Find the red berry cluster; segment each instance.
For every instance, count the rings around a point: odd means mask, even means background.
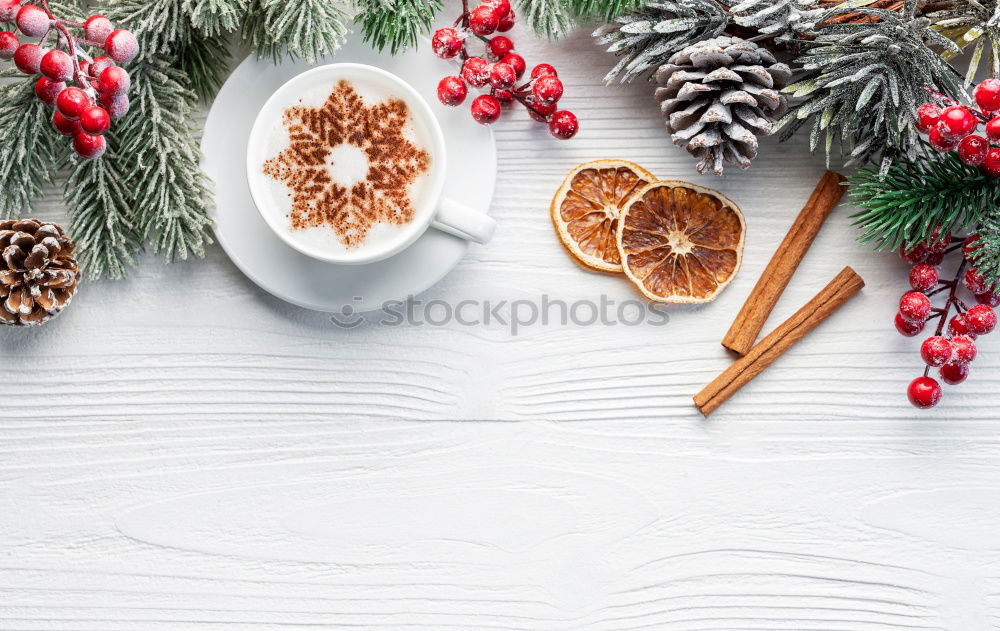
[[[938,368],[940,378],[947,384],[955,385],[964,381],[969,373],[969,364],[975,359],[977,352],[975,338],[990,333],[997,324],[997,315],[994,310],[1000,303],[1000,296],[970,264],[980,236],[972,234],[959,244],[953,245],[951,235],[940,236],[937,230],[929,240],[914,247],[900,249],[900,257],[913,265],[910,271],[909,280],[912,290],[902,296],[895,319],[895,327],[903,336],[912,337],[922,333],[928,320],[939,319],[934,335],[925,339],[921,345],[920,354],[926,366],[923,375],[910,382],[907,392],[910,403],[919,408],[931,408],[939,402],[942,392],[938,381],[928,376],[930,368]],[[938,267],[947,253],[961,249],[962,259],[953,280],[940,280]],[[956,293],[963,286],[974,295],[977,304],[970,307]],[[931,297],[942,292],[947,292],[946,304],[940,308],[933,307]],[[948,319],[953,306],[956,313]]]
[[[443,59],[459,58],[461,65],[459,75],[443,77],[438,86],[438,98],[446,106],[459,106],[466,100],[469,86],[476,88],[489,88],[489,93],[477,96],[471,103],[471,114],[477,122],[486,125],[497,122],[504,106],[516,102],[524,106],[534,120],[548,124],[550,133],[557,138],[570,139],[577,133],[579,126],[576,116],[571,111],[558,109],[558,102],[563,94],[563,86],[554,67],[548,64],[539,64],[530,71],[530,80],[520,85],[516,85],[526,72],[526,62],[514,49],[514,44],[507,36],[499,35],[489,38],[495,32],[505,32],[513,28],[515,15],[508,0],[483,0],[481,4],[470,11],[467,0],[463,0],[463,12],[452,27],[437,30],[432,37],[432,49],[437,56]],[[484,56],[470,56],[466,48],[466,41],[474,37],[485,43]]]
[[[35,83],[34,91],[38,100],[55,107],[53,126],[60,134],[72,138],[72,145],[77,154],[87,160],[104,154],[107,145],[103,136],[108,131],[112,120],[124,116],[130,106],[127,95],[131,79],[126,70],[116,65],[134,59],[140,50],[135,36],[129,31],[116,29],[106,17],[95,14],[82,23],[59,19],[52,14],[45,0],[38,6],[31,4],[22,5],[22,0],[0,0],[0,22],[14,22],[19,33],[27,38],[40,38],[36,43],[23,43],[15,32],[8,31],[0,32],[0,59],[12,60],[19,70],[28,75],[42,74]],[[105,55],[92,58],[83,50],[87,47],[102,50]],[[72,35],[70,28],[82,30],[83,37]]]
[[[975,87],[974,96],[978,109],[964,106],[942,95],[931,92],[947,106],[943,108],[935,103],[926,103],[917,108],[917,129],[928,135],[928,140],[932,147],[940,152],[956,151],[960,160],[969,166],[979,166],[983,172],[992,177],[1000,177],[1000,145],[1000,122],[1000,79],[993,78],[982,81]],[[975,133],[982,124],[984,135]]]

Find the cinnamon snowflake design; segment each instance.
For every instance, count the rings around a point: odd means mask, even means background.
[[[410,116],[408,105],[402,99],[391,99],[368,106],[347,80],[340,80],[321,107],[294,106],[284,110],[283,121],[290,140],[289,147],[263,165],[263,173],[287,186],[292,203],[289,217],[292,230],[323,226],[331,227],[345,246],[351,248],[362,244],[374,223],[402,225],[410,221],[415,213],[409,187],[430,168],[430,153],[408,140],[404,135]],[[345,144],[352,145],[364,153],[368,161],[368,171],[363,180],[347,185],[334,180],[330,173],[333,149]]]

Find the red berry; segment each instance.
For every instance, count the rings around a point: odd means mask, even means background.
[[[966,261],[972,262],[971,260],[975,251],[980,246],[975,244],[981,238],[977,233],[969,236],[963,241],[962,252]]]
[[[40,70],[40,66],[41,60],[45,53],[38,45],[29,43],[20,45],[16,50],[13,58],[16,66],[21,72],[30,75],[38,74]]]
[[[965,106],[958,105],[945,108],[941,113],[936,127],[947,137],[960,139],[975,130],[978,124],[976,117]]]
[[[554,113],[549,122],[549,130],[552,136],[561,139],[567,140],[575,136],[579,129],[578,119],[573,113],[567,110],[562,110]]]
[[[997,321],[997,315],[991,307],[981,304],[970,307],[965,314],[965,318],[970,332],[979,335],[984,335],[990,333],[996,325]]]
[[[91,135],[81,131],[75,136],[72,144],[74,149],[78,155],[85,159],[92,159],[98,157],[104,153],[106,149],[106,143],[103,136]]]
[[[507,53],[500,61],[505,64],[510,65],[514,70],[517,78],[520,79],[523,75],[526,69],[526,64],[523,57],[515,53]]]
[[[83,111],[91,105],[91,100],[84,90],[74,87],[68,87],[59,94],[56,101],[56,105],[60,113],[65,117],[71,120],[78,120]]]
[[[535,103],[528,108],[529,116],[536,121],[544,123],[548,123],[551,117],[556,111],[558,107],[556,103],[549,104]]]
[[[112,66],[105,69],[100,75],[97,80],[97,87],[100,92],[105,94],[118,95],[125,94],[130,86],[130,78],[128,72],[124,69],[118,66]]]
[[[493,90],[492,94],[502,105],[506,105],[512,103],[514,99],[513,93],[508,90]]]
[[[537,78],[532,85],[532,92],[535,102],[550,104],[557,102],[561,97],[563,93],[563,86],[561,81],[555,76],[548,75]]]
[[[80,115],[80,121],[83,131],[93,135],[102,135],[109,130],[111,118],[109,114],[104,108],[97,106],[90,106]]]
[[[555,68],[549,64],[542,63],[544,64],[539,64],[534,67],[531,72],[530,77],[534,79],[544,76],[558,76]]]
[[[119,95],[99,94],[98,99],[99,104],[107,111],[113,120],[121,118],[129,111],[129,100],[127,95]]]
[[[139,45],[137,39],[131,32],[124,30],[115,30],[108,35],[105,41],[105,51],[115,62],[122,63],[130,61],[138,55],[139,51]]]
[[[996,117],[987,122],[985,126],[986,135],[989,140],[994,143],[1000,142],[1000,117]]]
[[[98,56],[91,62],[89,75],[93,77],[99,77],[102,72],[109,67],[114,66],[115,62],[110,57],[104,56]]]
[[[920,353],[923,360],[927,365],[934,367],[938,367],[950,361],[953,354],[953,349],[950,341],[942,336],[930,336],[921,344]]]
[[[501,110],[501,105],[498,99],[490,95],[479,95],[472,103],[471,110],[473,118],[478,122],[485,125],[491,124],[500,118]]]
[[[489,47],[490,51],[496,58],[500,59],[513,50],[514,46],[513,42],[506,36],[495,36],[489,42]]]
[[[994,78],[990,78],[983,81],[977,85],[974,91],[974,97],[977,104],[984,112],[991,112],[1000,109],[1000,80]]]
[[[81,128],[79,121],[66,118],[57,109],[53,115],[53,126],[62,136],[73,137],[80,132]]]
[[[1000,294],[992,291],[988,291],[979,294],[975,294],[975,298],[978,303],[994,308],[1000,306]]]
[[[80,60],[78,64],[81,74],[85,76],[90,76],[91,63],[86,61]]]
[[[894,320],[895,327],[900,334],[907,337],[913,337],[922,332],[925,326],[925,322],[910,322],[906,320],[898,313],[896,313]]]
[[[512,67],[504,63],[496,63],[491,66],[489,80],[492,86],[498,89],[504,90],[512,87],[516,80],[516,73]]]
[[[107,18],[101,15],[93,15],[86,20],[84,24],[84,32],[87,39],[94,42],[106,42],[107,38],[114,29],[112,22]]]
[[[18,38],[13,32],[5,31],[0,33],[0,59],[9,60],[13,58],[20,43]]]
[[[515,23],[515,14],[513,10],[510,10],[505,17],[501,18],[499,22],[497,27],[497,31],[502,32],[507,32],[512,29]]]
[[[60,50],[51,50],[42,57],[40,64],[41,73],[51,80],[58,82],[64,82],[70,80],[73,76],[74,69],[72,60],[69,55]]]
[[[900,300],[899,311],[904,319],[911,322],[922,322],[926,321],[930,314],[931,308],[931,301],[925,294],[916,291],[912,291],[903,295]]]
[[[496,14],[491,7],[482,5],[471,11],[469,18],[469,28],[476,34],[482,36],[486,36],[491,34],[496,31],[500,19]]]
[[[912,288],[916,291],[925,292],[934,288],[937,284],[939,276],[937,268],[931,265],[925,264],[918,264],[911,269],[909,277],[909,281]]]
[[[484,59],[477,57],[471,57],[465,61],[460,74],[465,81],[470,85],[478,88],[483,87],[489,82],[490,72],[490,64]]]
[[[922,376],[913,380],[909,385],[907,391],[908,398],[912,405],[921,409],[926,409],[935,406],[940,400],[942,392],[939,384],[933,378]]]
[[[924,260],[925,263],[936,266],[941,264],[943,260],[944,256],[943,252],[939,251],[930,252]]]
[[[927,238],[924,244],[930,252],[943,252],[951,242],[951,234],[949,233],[942,234],[942,228],[939,224]]]
[[[975,294],[984,292],[987,290],[985,278],[979,274],[976,268],[971,267],[966,270],[963,278],[963,282],[970,291]]]
[[[496,14],[498,21],[502,19],[511,12],[511,7],[510,0],[484,0],[483,5],[488,7]]]
[[[948,327],[948,334],[951,336],[964,336],[975,337],[975,335],[970,332],[964,315],[960,314],[956,314],[950,319]]]
[[[969,135],[961,140],[957,148],[957,153],[960,160],[964,163],[971,166],[978,166],[983,162],[989,149],[989,143],[986,138],[978,135]]]
[[[463,49],[463,41],[457,30],[453,28],[443,28],[436,31],[432,38],[432,49],[435,55],[443,59],[449,59],[455,57]]]
[[[972,338],[968,336],[956,336],[951,339],[951,344],[953,352],[953,358],[952,362],[957,364],[964,365],[971,363],[976,358],[977,350],[975,344]]]
[[[49,31],[51,21],[46,12],[38,6],[29,4],[22,6],[18,12],[15,20],[18,28],[22,33],[30,37],[40,37]]]
[[[926,133],[935,126],[941,113],[941,109],[938,105],[930,103],[925,103],[917,108],[916,114],[917,114],[916,126],[919,131]]]
[[[14,21],[21,5],[21,0],[0,0],[0,22],[10,22]]]
[[[464,102],[467,95],[467,87],[460,77],[454,76],[443,77],[438,85],[437,94],[441,103],[448,106],[457,106]]]
[[[943,135],[938,126],[934,126],[929,130],[928,137],[929,142],[936,151],[944,153],[949,152],[955,149],[959,143],[959,139],[955,138],[950,138]]]
[[[980,168],[988,175],[992,177],[1000,177],[1000,149],[996,148],[991,148],[987,153],[987,155]]]
[[[943,381],[950,385],[957,385],[965,381],[969,373],[969,367],[966,365],[962,365],[955,363],[951,363],[943,365],[939,370],[939,374]]]
[[[923,263],[930,253],[926,247],[920,243],[909,248],[908,249],[905,245],[900,247],[899,254],[902,259],[907,262],[913,264]]]
[[[58,95],[66,88],[65,82],[56,82],[44,77],[39,77],[34,86],[34,92],[37,98],[44,103],[51,106],[55,106]]]

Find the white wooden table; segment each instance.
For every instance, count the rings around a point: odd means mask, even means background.
[[[564,104],[579,115],[583,130],[575,140],[560,143],[521,115],[497,125],[500,182],[492,211],[500,223],[495,242],[478,247],[422,300],[630,300],[638,295],[620,278],[587,273],[570,261],[556,241],[548,216],[548,201],[568,168],[587,160],[614,156],[637,161],[664,178],[681,178],[720,189],[743,207],[749,226],[743,270],[713,305],[670,308],[667,326],[527,326],[514,335],[502,324],[337,328],[328,315],[291,307],[259,290],[214,246],[205,260],[165,266],[151,256],[129,281],[87,284],[64,316],[40,330],[0,332],[5,384],[0,425],[0,630],[119,631],[351,629],[394,630],[790,630],[985,629],[1000,625],[1000,431],[996,411],[1000,344],[986,338],[968,383],[948,389],[939,408],[919,413],[905,401],[905,385],[920,372],[916,344],[895,334],[891,315],[906,281],[904,264],[858,244],[845,206],[828,221],[767,325],[769,331],[849,263],[866,279],[866,289],[706,422],[690,398],[730,361],[718,341],[825,167],[803,144],[768,142],[750,171],[698,177],[687,154],[669,144],[647,85],[604,87],[600,77],[614,63],[582,32],[555,46],[515,33],[529,63],[555,63],[569,90]]]

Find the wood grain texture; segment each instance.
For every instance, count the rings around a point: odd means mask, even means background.
[[[669,308],[666,325],[532,324],[516,332],[504,324],[334,327],[329,315],[292,308],[257,289],[213,246],[206,260],[163,266],[153,257],[127,282],[86,284],[64,316],[39,331],[0,331],[5,383],[0,431],[0,628],[4,631],[370,630],[383,631],[711,631],[882,631],[899,629],[980,630],[1000,625],[1000,427],[997,416],[1000,345],[985,337],[970,379],[930,412],[917,412],[905,402],[905,384],[919,372],[916,343],[893,333],[891,317],[907,279],[903,263],[857,244],[846,206],[833,212],[771,316],[772,325],[787,318],[847,263],[866,280],[867,288],[705,422],[690,397],[732,360],[718,342],[826,166],[800,139],[784,145],[768,139],[750,171],[699,177],[688,154],[670,145],[648,85],[604,86],[599,79],[615,62],[581,33],[553,45],[515,30],[513,38],[529,62],[552,61],[568,87],[564,105],[579,114],[583,130],[575,140],[560,143],[520,114],[498,125],[499,184],[493,212],[500,224],[493,244],[471,248],[467,259],[420,300],[613,300],[616,305],[639,297],[622,278],[584,272],[568,259],[552,232],[546,208],[568,168],[587,160],[617,157],[639,162],[657,174],[716,188],[739,203],[749,222],[743,269],[732,285],[710,306]],[[449,66],[428,56],[428,70],[444,74]],[[63,218],[53,197],[43,215]]]

